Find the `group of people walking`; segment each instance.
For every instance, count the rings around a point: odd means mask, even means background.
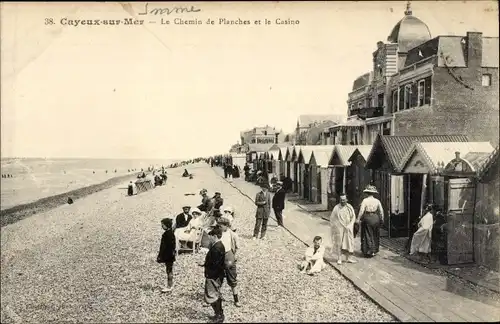
[[[354,250],[354,239],[360,229],[361,241],[361,251],[364,257],[373,257],[379,252],[380,240],[380,227],[384,220],[384,214],[382,204],[374,195],[378,193],[374,186],[368,185],[363,192],[367,195],[361,203],[357,217],[354,209],[348,202],[346,195],[341,195],[339,203],[334,208],[331,214],[330,221],[332,233],[332,240],[338,256],[337,263],[341,265],[344,260],[349,263],[356,263],[357,261],[353,258]]]

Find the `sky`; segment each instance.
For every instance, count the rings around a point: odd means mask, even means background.
[[[168,3],[150,5],[150,9],[160,7],[194,6],[201,11],[161,16],[171,25],[160,24],[160,16],[136,15],[144,10],[144,4],[134,2],[124,6],[118,3],[1,3],[1,157],[169,158],[187,158],[225,153],[238,141],[240,131],[268,124],[291,133],[300,114],[346,114],[348,94],[355,78],[371,70],[373,52],[378,41],[385,41],[394,26],[404,15],[406,1],[343,2]],[[433,37],[440,35],[465,35],[467,31],[480,31],[485,36],[498,37],[498,7],[495,1],[412,1],[413,14],[427,24]],[[62,26],[60,19],[129,19],[132,15],[145,21],[144,25],[96,26]],[[218,18],[250,20],[252,25],[218,25]],[[202,19],[203,25],[174,25],[173,18]],[[275,25],[276,18],[299,20],[299,25]],[[55,24],[45,25],[45,18],[52,18]],[[215,20],[215,25],[205,25],[209,18]],[[271,25],[263,24],[266,18],[272,21]],[[254,20],[262,20],[261,25],[255,25]]]

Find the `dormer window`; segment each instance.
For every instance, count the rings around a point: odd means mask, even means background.
[[[358,109],[361,109],[363,106],[363,104],[361,100],[359,103],[358,101]]]

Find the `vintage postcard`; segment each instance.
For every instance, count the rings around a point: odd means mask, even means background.
[[[3,2],[0,7],[1,120],[1,323],[79,322],[83,323],[366,322],[500,322],[499,22],[497,1],[435,1],[83,2]]]

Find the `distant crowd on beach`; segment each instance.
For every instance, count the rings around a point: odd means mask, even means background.
[[[13,178],[13,175],[11,174],[2,174],[1,177],[4,178]]]

